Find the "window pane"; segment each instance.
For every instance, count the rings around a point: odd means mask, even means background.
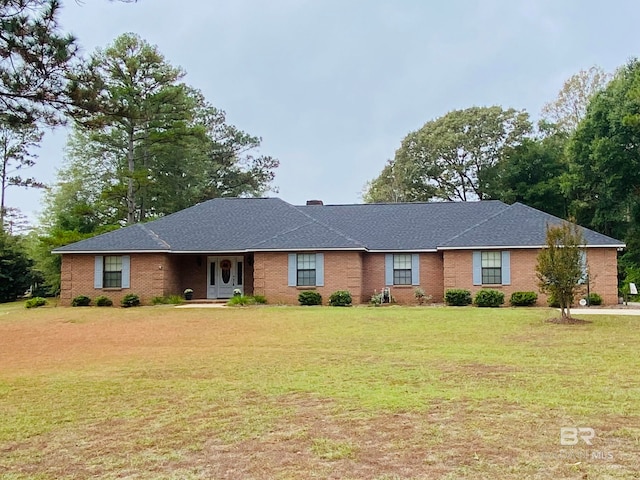
[[[210,285],[213,286],[215,285],[216,277],[216,264],[215,262],[211,262],[210,265]]]
[[[122,256],[104,256],[104,271],[113,272],[122,272]]]
[[[302,269],[307,270],[315,270],[316,266],[315,263],[315,254],[297,254],[297,269],[302,270]]]
[[[242,261],[238,261],[237,264],[237,277],[236,281],[238,285],[243,285],[243,263]]]
[[[316,286],[316,254],[297,254],[297,286]]]
[[[298,270],[297,275],[297,286],[316,286],[316,273],[315,269],[313,270]]]
[[[501,251],[492,251],[490,252],[482,252],[482,267],[493,268],[501,268]]]
[[[393,268],[396,269],[411,269],[411,255],[407,255],[404,254],[400,255],[394,255],[394,264]]]
[[[482,268],[482,284],[502,284],[501,273],[501,268]]]
[[[121,288],[122,284],[122,256],[104,256],[103,281],[103,288]]]
[[[103,285],[104,288],[120,288],[121,286],[122,272],[104,272]]]
[[[405,269],[401,270],[395,269],[394,272],[394,285],[411,285],[411,277],[412,277],[410,269]]]
[[[412,258],[410,254],[394,254],[393,259],[393,266],[394,270],[393,275],[393,285],[411,285],[412,275]]]

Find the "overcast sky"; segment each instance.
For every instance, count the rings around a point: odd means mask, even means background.
[[[65,0],[61,18],[62,27],[76,36],[85,55],[109,44],[121,33],[134,32],[158,48],[169,62],[187,71],[185,82],[201,90],[211,103],[227,112],[228,122],[263,139],[261,152],[278,158],[282,164],[276,173],[277,197],[298,205],[309,199],[322,199],[326,203],[359,203],[364,182],[378,175],[386,160],[391,158],[405,135],[453,109],[495,105],[527,110],[536,120],[544,103],[554,99],[566,78],[595,64],[611,72],[639,53],[640,1],[532,0],[428,1],[424,0],[142,0],[134,4],[93,0]],[[67,132],[60,130],[48,135],[39,153],[39,164],[30,173],[49,183],[55,181],[55,171],[62,163]],[[41,209],[38,192],[9,188],[7,202],[30,215]]]

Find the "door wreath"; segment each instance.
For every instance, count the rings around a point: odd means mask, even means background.
[[[222,260],[220,264],[222,280],[225,284],[229,283],[229,281],[231,277],[231,261],[226,259]]]

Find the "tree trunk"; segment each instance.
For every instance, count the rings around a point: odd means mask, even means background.
[[[140,188],[140,194],[139,198],[140,206],[140,210],[139,221],[142,222],[145,220],[146,216],[147,203],[148,195],[148,178],[145,178]],[[145,126],[143,139],[142,144],[142,166],[146,174],[148,174],[148,151],[147,147],[148,143],[149,132],[148,121]]]
[[[129,178],[128,176],[127,195],[127,224],[133,224],[137,221],[135,217],[136,205],[134,187],[134,173],[135,169],[134,158],[134,133],[132,127],[129,132],[127,155]]]
[[[0,211],[0,231],[4,230],[5,206],[5,195],[7,175],[8,158],[7,147],[7,143],[6,140],[3,144],[3,153],[2,157],[3,163],[1,180]]]

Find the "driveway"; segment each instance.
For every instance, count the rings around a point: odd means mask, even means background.
[[[616,308],[585,307],[579,307],[571,308],[572,316],[575,312],[576,315],[613,315],[640,316],[640,303],[636,302],[630,302],[626,305],[620,305]]]

